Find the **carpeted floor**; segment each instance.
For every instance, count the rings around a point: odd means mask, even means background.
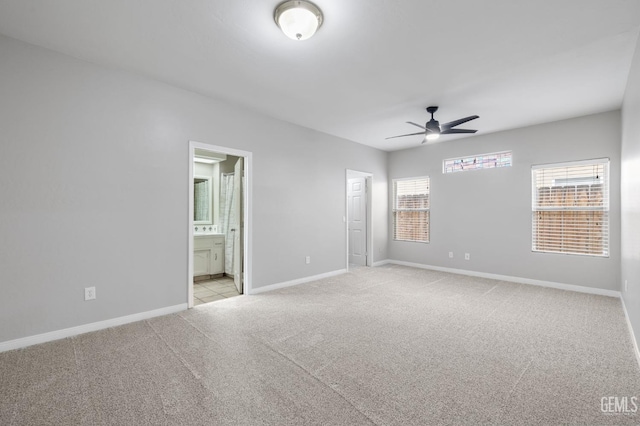
[[[640,371],[634,355],[621,305],[618,299],[396,266],[374,268],[360,268],[340,276],[259,295],[238,297],[203,305],[189,311],[0,354],[0,424],[5,425],[135,425],[139,424],[226,425],[308,425],[553,424],[640,424],[640,414],[602,413],[602,397],[640,397]]]

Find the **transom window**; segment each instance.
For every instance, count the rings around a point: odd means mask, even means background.
[[[418,178],[396,179],[393,180],[393,207],[394,229],[393,238],[398,241],[429,242],[430,208],[430,182],[429,177],[416,177]]]
[[[597,159],[567,163],[532,166],[532,251],[609,257],[609,159]]]
[[[465,171],[505,167],[512,167],[512,151],[505,151],[494,153],[484,154],[462,157],[443,160],[443,173],[451,173]]]

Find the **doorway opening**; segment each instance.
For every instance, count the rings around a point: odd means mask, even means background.
[[[188,304],[190,308],[194,306],[244,294],[251,293],[251,200],[251,153],[230,148],[189,141],[189,193],[188,266]]]
[[[346,262],[347,270],[354,267],[363,266],[373,266],[373,243],[372,220],[371,214],[372,210],[372,193],[373,173],[352,170],[346,169],[346,176],[346,235],[347,257]]]

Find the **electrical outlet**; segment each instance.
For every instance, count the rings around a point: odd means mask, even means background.
[[[470,260],[470,255],[469,253],[465,253],[465,260]]]
[[[305,260],[306,264],[310,264],[311,263],[311,259],[310,256],[306,256]]]
[[[85,301],[92,300],[96,299],[96,291],[95,287],[88,287],[84,289],[85,293]]]
[[[454,257],[454,253],[453,252],[449,252],[449,258],[453,258]]]
[[[624,285],[624,290],[625,292],[628,291],[628,282],[625,278]]]

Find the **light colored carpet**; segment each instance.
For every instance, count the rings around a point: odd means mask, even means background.
[[[95,424],[328,425],[528,424],[639,424],[640,415],[604,414],[601,410],[601,397],[640,397],[640,370],[635,360],[621,304],[618,299],[396,266],[358,268],[348,274],[260,295],[227,299],[176,314],[0,354],[0,425]]]

